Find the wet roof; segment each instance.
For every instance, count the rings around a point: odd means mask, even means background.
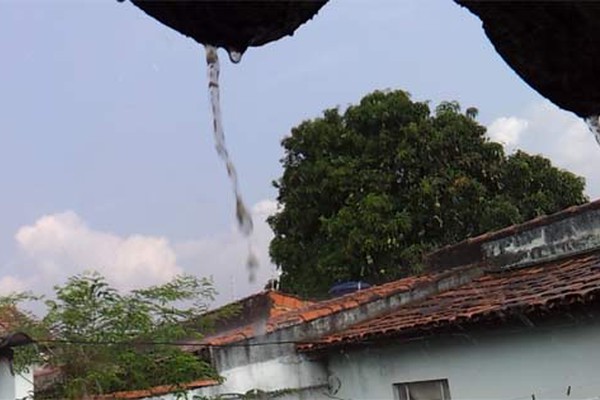
[[[418,276],[409,277],[328,300],[308,304],[303,307],[296,308],[287,312],[274,315],[265,322],[266,333],[313,321],[320,318],[328,317],[336,313],[358,307],[365,304],[401,293],[410,291],[419,286],[433,282],[446,274],[437,272]],[[221,346],[246,340],[255,337],[258,333],[253,325],[248,325],[221,335],[206,338],[202,343],[211,346]]]
[[[312,351],[394,337],[403,336],[466,323],[476,323],[492,319],[503,319],[515,314],[528,315],[535,313],[546,313],[576,304],[587,304],[596,300],[600,293],[600,250],[593,253],[582,254],[552,262],[506,272],[491,272],[460,287],[448,290],[419,302],[410,303],[388,314],[359,323],[347,329],[299,346],[299,351]]]
[[[421,302],[400,306],[391,314],[373,319],[327,337],[314,343],[301,346],[302,351],[324,347],[329,343],[359,340],[367,336],[374,337],[394,332],[404,332],[409,328],[424,327],[464,320],[469,315],[474,319],[485,316],[489,313],[501,313],[510,308],[532,305],[547,301],[553,303],[557,301],[557,296],[563,291],[570,296],[582,295],[571,291],[580,289],[586,292],[600,286],[600,269],[591,268],[597,261],[597,255],[569,256],[559,261],[543,264],[537,264],[521,270],[501,273],[497,271],[489,273],[463,286],[444,291]],[[438,250],[429,256],[430,272],[405,278],[328,300],[301,305],[298,299],[288,311],[272,315],[265,321],[265,328],[261,333],[267,333],[329,317],[339,312],[349,310],[433,283],[449,275],[461,275],[463,266],[477,264],[484,269],[480,247],[483,243],[514,235],[578,215],[600,209],[600,200],[568,208],[552,215],[542,216],[529,221],[484,234]],[[207,338],[202,343],[211,346],[222,346],[254,338],[258,333],[252,323],[236,329]],[[276,291],[279,296],[289,296]],[[531,304],[521,302],[530,300]],[[582,279],[574,280],[579,275]]]

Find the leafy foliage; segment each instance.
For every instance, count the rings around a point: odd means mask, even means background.
[[[83,398],[90,395],[146,388],[158,385],[177,385],[201,378],[217,378],[215,372],[208,363],[192,353],[183,351],[172,343],[200,338],[198,332],[208,327],[202,325],[202,314],[206,312],[208,301],[213,299],[215,292],[210,281],[186,275],[180,276],[165,284],[121,294],[101,276],[95,273],[84,273],[70,278],[65,285],[55,287],[55,299],[46,301],[47,315],[41,320],[35,320],[32,315],[27,315],[27,323],[14,326],[14,330],[22,330],[38,340],[37,352],[30,347],[19,348],[15,359],[21,367],[36,363],[60,369],[60,380],[38,395],[43,398]],[[15,309],[20,301],[40,299],[21,293],[0,299],[0,305]]]
[[[436,247],[585,202],[584,179],[555,167],[543,156],[533,156],[521,151],[506,156],[501,145],[486,138],[486,129],[476,122],[477,108],[469,108],[463,115],[458,102],[442,102],[432,113],[427,103],[412,101],[407,93],[402,91],[376,92],[363,97],[359,105],[351,106],[342,114],[336,109],[325,110],[322,117],[300,123],[282,143],[285,151],[283,176],[273,184],[279,191],[278,200],[283,208],[268,220],[275,234],[270,247],[271,257],[282,270],[281,289],[306,296],[323,297],[334,282],[361,279],[374,284],[399,278],[418,270],[422,254]]]

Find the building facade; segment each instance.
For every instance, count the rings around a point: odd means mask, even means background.
[[[427,260],[428,267],[425,273],[320,302],[309,303],[275,292],[260,294],[291,305],[280,312],[257,313],[261,316],[244,320],[207,337],[190,350],[209,358],[224,380],[220,383],[196,387],[188,392],[190,398],[249,398],[249,394],[261,394],[264,398],[297,399],[392,399],[399,400],[498,399],[591,399],[600,397],[600,348],[597,344],[600,336],[600,202],[594,202],[468,240],[432,253]],[[152,398],[176,398],[171,394],[157,394]]]

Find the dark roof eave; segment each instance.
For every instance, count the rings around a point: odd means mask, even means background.
[[[20,346],[29,345],[35,341],[27,334],[23,332],[12,332],[7,335],[0,337],[0,350],[8,348],[18,347]]]

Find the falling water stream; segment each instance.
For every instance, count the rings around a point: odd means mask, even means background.
[[[206,59],[208,70],[208,85],[210,102],[213,119],[213,131],[216,149],[219,156],[225,164],[228,176],[231,182],[235,199],[236,217],[239,229],[244,236],[248,238],[248,255],[246,263],[249,274],[249,279],[252,283],[255,280],[256,270],[258,266],[258,260],[251,244],[250,239],[253,229],[253,223],[252,218],[243,200],[240,189],[236,169],[229,155],[225,141],[225,136],[222,121],[222,116],[220,104],[220,94],[219,81],[220,67],[217,48],[211,45],[205,45]],[[230,58],[234,63],[238,63],[241,59],[242,53],[230,52]]]
[[[600,116],[596,115],[588,117],[584,119],[589,129],[594,135],[595,139],[600,146]]]

